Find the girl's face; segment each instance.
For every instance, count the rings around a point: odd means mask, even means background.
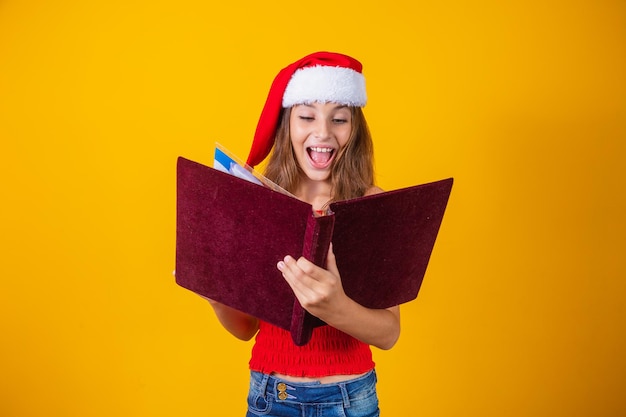
[[[338,153],[347,143],[350,137],[352,129],[352,113],[349,107],[333,103],[316,103],[297,105],[291,109],[290,122],[290,136],[296,159],[305,176],[312,180],[321,181],[329,181],[332,163]]]

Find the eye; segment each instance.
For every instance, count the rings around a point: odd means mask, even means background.
[[[305,121],[313,121],[314,119],[314,117],[306,116],[298,116],[299,119]]]
[[[348,122],[348,120],[343,118],[334,118],[332,119],[333,123],[338,124],[344,124]]]

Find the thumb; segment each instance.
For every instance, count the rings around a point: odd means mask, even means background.
[[[327,255],[326,268],[326,269],[334,275],[339,276],[338,266],[337,268],[336,260],[333,249],[333,245],[331,241]]]

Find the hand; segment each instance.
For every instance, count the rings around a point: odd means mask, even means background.
[[[337,314],[349,299],[345,294],[331,244],[327,256],[327,269],[321,268],[303,257],[296,260],[288,254],[283,261],[278,262],[277,267],[281,272],[283,276],[292,289],[296,297],[304,309],[313,315],[327,322],[332,318],[333,314]]]
[[[376,346],[382,349],[390,349],[396,342],[400,333],[400,324],[399,307],[395,306],[387,309],[371,309],[361,306],[345,294],[331,244],[327,257],[327,269],[319,267],[302,257],[297,260],[290,256],[286,256],[283,261],[278,262],[277,267],[280,271],[304,309],[333,327],[360,340],[365,343]]]

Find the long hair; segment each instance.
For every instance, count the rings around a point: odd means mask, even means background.
[[[352,130],[348,142],[334,158],[331,173],[331,201],[339,201],[363,196],[367,190],[374,185],[373,143],[365,117],[360,107],[351,107],[352,119]],[[299,184],[302,172],[296,160],[290,136],[290,128],[289,124],[291,108],[282,109],[276,134],[275,143],[264,172],[265,176],[289,192],[295,192]]]

